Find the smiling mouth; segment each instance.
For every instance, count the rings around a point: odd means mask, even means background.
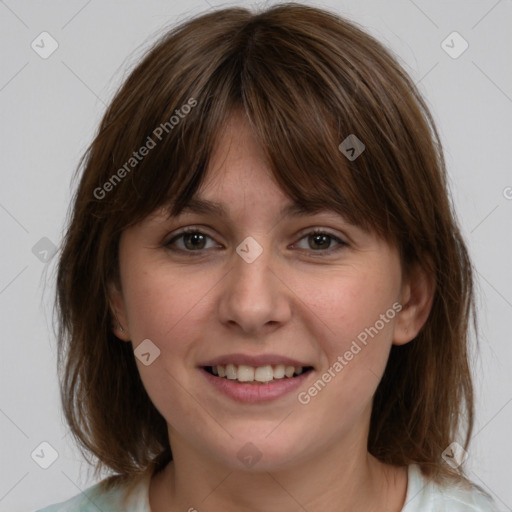
[[[228,365],[223,365],[207,366],[203,367],[207,372],[216,377],[224,379],[231,380],[247,384],[266,384],[294,378],[313,369],[311,366],[299,367],[289,366],[281,364],[273,365],[267,365],[256,367],[245,365],[226,364]]]

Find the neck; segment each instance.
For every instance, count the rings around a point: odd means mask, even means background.
[[[267,471],[255,471],[254,468],[242,471],[228,467],[193,450],[173,450],[174,460],[160,473],[153,478],[150,490],[151,512],[174,510],[198,511],[203,510],[228,512],[242,510],[250,512],[295,512],[299,510],[317,510],[347,512],[355,510],[367,512],[400,512],[404,503],[407,484],[406,468],[399,468],[383,464],[365,451],[362,455],[354,451],[346,453],[344,457],[331,447],[329,451],[313,460],[304,460],[290,468]]]

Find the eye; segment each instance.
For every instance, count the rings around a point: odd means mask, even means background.
[[[328,232],[320,230],[313,230],[301,238],[300,240],[307,240],[307,247],[304,248],[307,250],[311,250],[315,252],[330,252],[337,251],[348,245],[347,243],[342,240],[338,237]],[[331,242],[335,241],[338,245],[337,247],[331,248]]]
[[[195,228],[187,228],[177,234],[167,242],[165,244],[166,247],[172,250],[178,250],[189,252],[199,251],[205,249],[207,249],[206,244],[207,239],[213,240],[212,238]],[[183,243],[184,244],[177,244],[177,240]],[[173,247],[173,245],[179,246],[176,249]]]

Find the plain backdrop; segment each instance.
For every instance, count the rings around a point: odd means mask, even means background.
[[[69,436],[61,415],[56,373],[56,353],[52,322],[53,280],[56,258],[51,258],[53,247],[59,245],[74,183],[72,177],[79,159],[89,142],[116,88],[147,47],[167,28],[190,16],[227,5],[256,6],[256,2],[218,3],[213,0],[147,1],[26,1],[0,0],[0,117],[1,121],[0,192],[1,263],[0,272],[1,346],[0,366],[0,511],[27,512],[73,496],[96,481]],[[512,386],[512,321],[512,286],[511,255],[512,177],[510,161],[512,134],[512,4],[511,0],[453,1],[399,0],[340,0],[309,3],[328,8],[357,22],[393,50],[422,91],[432,111],[443,141],[455,207],[477,271],[480,330],[480,348],[474,363],[477,406],[476,425],[466,464],[470,477],[493,495],[502,510],[512,510],[511,464]],[[47,469],[41,468],[57,457]]]

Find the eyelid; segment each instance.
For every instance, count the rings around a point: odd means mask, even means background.
[[[296,236],[300,236],[301,238],[306,235],[315,233],[322,234],[326,234],[334,238],[336,238],[346,243],[343,237],[345,236],[338,232],[336,232],[329,228],[325,228],[321,226],[314,226],[312,227],[304,228],[297,233]]]

